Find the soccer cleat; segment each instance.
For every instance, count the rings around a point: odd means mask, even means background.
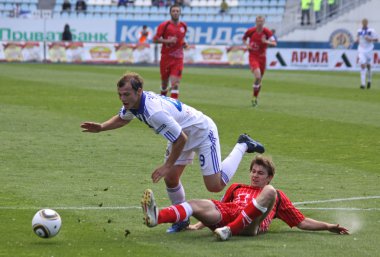
[[[176,233],[186,229],[190,224],[190,220],[185,220],[187,221],[176,222],[178,223],[173,223],[171,227],[168,228],[166,232],[169,233]]]
[[[257,98],[252,98],[251,102],[253,107],[256,107],[258,105],[258,101]]]
[[[362,85],[361,84],[360,89],[365,89],[365,87],[366,86]]]
[[[371,82],[367,82],[367,89],[370,89],[371,87]]]
[[[217,240],[221,241],[225,241],[229,239],[232,235],[230,228],[227,226],[219,228],[218,228],[214,230],[214,234],[217,239]]]
[[[156,204],[153,193],[151,189],[146,189],[144,192],[143,197],[141,201],[141,205],[144,215],[144,224],[148,226],[149,227],[153,227],[157,225],[158,221],[158,213]]]
[[[250,153],[256,152],[260,153],[264,153],[265,149],[263,145],[261,143],[257,142],[250,137],[246,134],[241,134],[238,139],[237,143],[244,143],[246,144],[248,148],[247,147],[247,152]]]

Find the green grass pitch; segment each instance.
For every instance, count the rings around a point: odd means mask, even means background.
[[[311,203],[298,205],[308,217],[348,226],[353,232],[351,236],[340,236],[325,232],[308,232],[292,229],[280,221],[274,221],[269,233],[255,238],[235,237],[226,242],[216,242],[210,230],[165,234],[168,224],[149,229],[142,224],[140,198],[144,189],[153,188],[160,208],[169,204],[163,181],[152,185],[150,174],[163,160],[166,142],[137,120],[122,129],[96,134],[82,133],[79,124],[84,121],[103,121],[117,113],[121,105],[117,96],[115,84],[125,70],[135,71],[145,77],[145,90],[158,91],[160,84],[158,67],[93,66],[1,63],[0,71],[0,256],[89,256],[134,256],[150,257],[191,256],[373,256],[379,255],[380,207],[380,164],[380,86],[378,74],[374,74],[374,83],[370,90],[359,90],[359,73],[340,72],[270,71],[266,73],[258,109],[250,106],[252,76],[248,69],[206,68],[185,68],[180,95],[182,101],[199,109],[214,119],[219,129],[223,159],[230,152],[239,134],[245,132],[266,145],[266,154],[272,156],[278,168],[272,185],[285,191],[294,202],[316,201]],[[54,208],[60,213],[63,223],[60,233],[52,239],[40,239],[31,230],[31,220],[35,212],[42,207]],[[206,191],[196,160],[193,165],[188,167],[182,178],[188,198],[220,198],[224,192],[214,194]],[[252,155],[246,154],[232,182],[248,182],[248,168]],[[131,232],[125,237],[125,229]]]

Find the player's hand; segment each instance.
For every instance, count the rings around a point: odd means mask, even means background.
[[[153,183],[155,183],[159,182],[160,179],[164,177],[169,173],[170,169],[170,168],[164,165],[158,168],[153,172],[151,176]]]
[[[183,45],[183,48],[186,49],[190,46],[185,42]]]
[[[364,37],[367,42],[372,42],[372,38],[370,36],[366,36]]]
[[[167,39],[167,43],[172,44],[176,43],[177,41],[177,37],[170,37]]]
[[[198,222],[195,224],[191,224],[185,229],[188,230],[200,230],[204,228],[205,226],[202,222]]]
[[[89,122],[85,122],[80,125],[83,130],[82,131],[82,132],[86,132],[97,133],[101,131],[102,129],[102,127],[100,123]]]
[[[339,224],[336,224],[334,225],[330,227],[329,227],[328,231],[332,232],[333,233],[344,235],[349,235],[349,233],[348,229],[347,229],[343,227],[339,226]]]

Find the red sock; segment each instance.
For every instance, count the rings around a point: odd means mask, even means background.
[[[178,99],[179,95],[179,90],[171,90],[171,96],[170,97],[174,99]]]
[[[253,95],[254,97],[258,97],[261,87],[261,85],[254,85],[253,90]]]
[[[158,224],[165,223],[175,223],[177,222],[186,220],[187,216],[185,209],[182,205],[172,205],[172,206],[165,208],[159,211],[158,220]]]
[[[166,96],[168,91],[169,90],[161,90],[161,94],[160,92],[161,95]]]
[[[239,215],[236,219],[227,225],[231,229],[232,235],[237,235],[247,226],[251,224],[253,220],[263,214],[262,213],[252,202],[252,200]]]

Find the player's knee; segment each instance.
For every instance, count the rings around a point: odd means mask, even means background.
[[[269,199],[275,199],[277,195],[277,192],[275,188],[271,185],[266,185],[263,189],[262,193],[264,193],[266,198]]]
[[[206,187],[209,192],[211,192],[215,193],[219,192],[223,190],[225,186],[221,184],[215,184],[209,185],[211,184],[206,184]]]

